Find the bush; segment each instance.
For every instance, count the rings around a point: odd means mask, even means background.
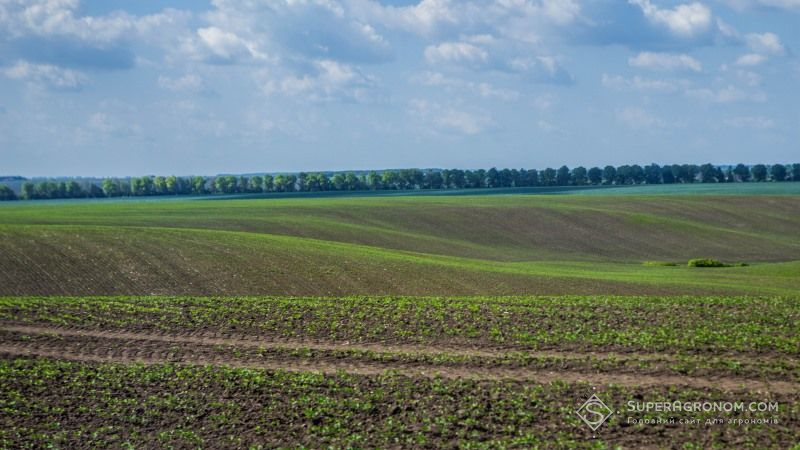
[[[688,261],[688,266],[691,267],[745,267],[749,265],[746,263],[740,262],[731,264],[722,262],[714,259],[706,258],[701,259],[693,259]]]
[[[727,265],[715,259],[706,258],[704,259],[692,259],[688,261],[688,267],[726,267]]]

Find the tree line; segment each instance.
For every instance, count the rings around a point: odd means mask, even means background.
[[[375,171],[359,174],[353,172],[329,174],[323,173],[310,173],[244,176],[223,175],[212,177],[145,176],[126,179],[112,178],[103,179],[100,186],[93,183],[80,183],[76,181],[23,182],[19,195],[5,185],[0,185],[0,200],[120,197],[171,195],[247,194],[252,193],[387,190],[499,188],[528,187],[659,184],[788,181],[800,181],[800,162],[789,165],[778,164],[770,165],[758,164],[751,166],[741,164],[725,168],[711,164],[695,165],[628,165],[585,168],[561,166],[557,169],[492,169],[466,170],[457,169],[431,170],[410,169]]]

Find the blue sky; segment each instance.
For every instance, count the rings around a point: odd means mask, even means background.
[[[293,0],[133,1],[111,0],[0,0],[0,174],[101,176],[369,169],[409,167],[545,167],[639,163],[764,163],[800,161],[800,63],[795,52],[800,45],[800,0],[708,0],[692,2],[661,0],[473,0],[461,1]]]

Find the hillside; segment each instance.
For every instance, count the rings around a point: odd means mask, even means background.
[[[86,202],[4,205],[0,210],[0,295],[174,294],[295,295],[395,294],[616,294],[795,292],[800,286],[800,232],[800,198],[793,196],[743,195],[644,196],[630,195],[507,195],[501,196],[257,199],[213,201]],[[681,267],[643,267],[643,261],[684,261],[697,257],[711,257],[733,262],[748,262],[752,266],[710,270]]]

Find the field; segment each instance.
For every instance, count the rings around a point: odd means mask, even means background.
[[[299,197],[148,201],[26,202],[0,206],[0,444],[0,448],[297,448],[791,448],[799,444],[800,412],[800,198],[788,182],[778,191],[768,185],[652,190],[603,189],[558,194]],[[775,403],[777,410],[646,412],[628,410],[629,402]],[[609,419],[594,432],[574,412],[594,393],[613,410]],[[687,267],[687,260],[706,257],[746,266],[718,268]]]

